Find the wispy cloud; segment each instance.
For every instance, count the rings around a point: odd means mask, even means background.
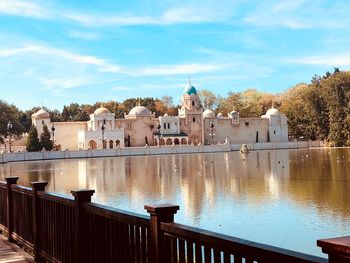
[[[131,73],[134,75],[145,76],[151,76],[172,75],[185,74],[205,73],[217,71],[225,67],[227,65],[223,64],[209,64],[192,63],[188,64],[168,65],[153,66],[142,68],[137,69]]]
[[[16,0],[0,0],[0,13],[11,15],[30,17],[41,18],[46,18],[50,15],[50,11],[43,7],[39,5],[32,2]]]
[[[70,60],[72,62],[89,65],[97,66],[99,71],[107,71],[105,72],[111,71],[117,73],[123,73],[123,70],[121,66],[107,62],[106,60],[95,57],[96,56],[83,55],[61,49],[54,48],[41,45],[28,45],[22,48],[4,49],[0,50],[0,57],[22,56],[25,55],[32,55],[36,54],[49,56],[50,58],[54,57],[62,59]]]
[[[296,58],[291,59],[287,59],[286,62],[300,64],[316,65],[327,66],[350,66],[350,53],[341,53],[343,54],[338,54],[326,55],[326,54],[311,56],[307,56]]]
[[[255,9],[244,17],[243,21],[252,25],[260,27],[284,27],[294,29],[326,28],[347,28],[347,24],[350,22],[348,14],[349,7],[349,3],[345,2],[329,1],[295,0],[291,1],[287,0],[278,1],[276,0],[266,0],[259,3]]]
[[[38,3],[19,0],[0,0],[0,13],[11,15],[45,19],[61,21],[72,22],[88,27],[125,26],[150,25],[166,25],[181,24],[204,23],[213,23],[223,21],[227,19],[231,16],[232,4],[222,5],[215,5],[210,1],[206,4],[204,3],[188,5],[179,7],[169,7],[157,13],[157,12],[151,14],[123,13],[118,14],[114,13],[89,13],[78,10],[68,10],[52,6],[43,6]],[[91,35],[83,34],[80,32],[72,32],[72,36],[89,39]]]
[[[72,38],[76,39],[87,40],[95,40],[100,38],[100,35],[96,33],[92,32],[84,31],[80,31],[72,30],[70,31],[69,31],[67,35]]]

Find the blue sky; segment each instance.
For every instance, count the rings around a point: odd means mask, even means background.
[[[285,1],[204,0],[198,1],[111,1],[5,0],[0,0],[0,98],[16,105],[21,109],[28,109],[34,106],[44,106],[61,110],[64,105],[72,102],[85,103],[113,100],[121,101],[127,98],[136,97],[172,95],[177,104],[189,75],[197,89],[207,89],[224,96],[230,91],[236,92],[251,88],[274,93],[282,92],[300,82],[309,82],[314,74],[323,74],[334,67],[347,71],[350,66],[350,1],[301,0]]]

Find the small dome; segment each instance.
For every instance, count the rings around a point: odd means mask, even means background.
[[[138,106],[134,107],[134,108],[130,110],[129,115],[149,115],[151,114],[149,110],[146,107],[142,106]]]
[[[277,109],[273,107],[268,110],[267,111],[265,115],[267,116],[274,115],[278,115],[279,113],[278,109]]]
[[[233,110],[228,114],[229,119],[230,118],[232,118],[232,115],[238,115],[239,113],[237,111]]]
[[[203,118],[215,118],[215,114],[212,110],[208,109],[206,109],[203,113]]]
[[[186,95],[184,94],[193,95],[191,94],[197,95],[197,92],[195,87],[189,83],[185,89],[184,90],[183,94]]]
[[[166,113],[162,116],[167,117],[168,117],[170,116]]]
[[[43,109],[38,110],[36,113],[35,112],[32,116],[32,117],[39,118],[50,118],[50,116],[48,112]]]
[[[217,114],[217,118],[221,119],[225,117],[224,116],[221,112]]]
[[[100,107],[94,111],[94,114],[97,115],[106,114],[110,114],[110,112],[107,108],[100,106],[102,107]]]

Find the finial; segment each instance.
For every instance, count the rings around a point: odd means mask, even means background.
[[[190,87],[191,86],[191,82],[190,75],[188,76],[189,82]]]
[[[138,106],[141,106],[140,98],[138,98]]]

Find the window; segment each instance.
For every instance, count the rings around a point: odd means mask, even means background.
[[[170,129],[170,123],[167,123],[168,129]]]
[[[274,134],[276,134],[276,131],[274,129]]]
[[[195,102],[193,100],[192,102],[192,106],[195,106]]]
[[[42,125],[46,124],[45,123],[43,119],[42,121]]]
[[[249,122],[245,122],[245,125],[248,126],[249,126]]]
[[[166,123],[163,124],[164,128],[165,130],[166,128]]]
[[[193,118],[193,122],[196,122],[196,118],[194,116]]]

